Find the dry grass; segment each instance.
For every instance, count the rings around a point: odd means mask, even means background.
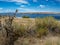
[[[50,37],[46,37],[45,39],[33,38],[34,37],[30,38],[32,37],[26,38],[19,38],[15,43],[15,45],[60,45],[60,37],[56,36],[52,36]]]
[[[20,18],[15,18],[14,21],[15,22],[19,24],[27,25],[28,23],[31,24],[35,24],[35,19],[31,18],[22,18],[18,19]]]
[[[42,38],[41,40],[40,38],[34,38],[34,37],[26,37],[26,38],[24,38],[23,37],[21,38],[19,37],[18,40],[15,42],[15,45],[60,45],[60,37],[57,36],[48,36],[48,37],[44,37],[44,39]],[[20,18],[20,19],[16,18],[14,20],[13,24],[17,23],[17,25],[23,24],[22,25],[25,25],[25,26],[28,25],[33,27],[35,25],[35,19],[29,18],[28,19],[27,18]],[[4,42],[3,40],[5,40],[3,35],[2,35],[2,32],[0,32],[0,45],[1,45],[2,41]],[[3,24],[3,21],[2,21]],[[3,19],[2,19],[3,20]],[[3,32],[4,33],[4,32]],[[1,35],[2,35],[2,36]]]

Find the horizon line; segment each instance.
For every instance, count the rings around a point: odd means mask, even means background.
[[[20,13],[42,13],[51,14],[49,13],[56,14],[60,14],[60,12],[17,12]],[[16,13],[14,12],[0,12],[1,13]]]

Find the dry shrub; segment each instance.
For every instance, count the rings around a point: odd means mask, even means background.
[[[51,33],[53,35],[59,34],[60,32],[60,27],[58,26],[59,24],[57,20],[55,18],[51,17],[47,17],[43,18],[37,18],[35,19],[36,23],[35,21],[36,25],[36,30],[39,35],[42,35],[40,37],[45,35],[43,34]]]

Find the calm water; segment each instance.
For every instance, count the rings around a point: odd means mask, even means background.
[[[17,15],[16,13],[16,17],[28,16],[31,18],[42,17],[40,18],[48,16],[52,16],[56,19],[60,20],[60,14],[22,14],[18,13]],[[13,16],[13,13],[8,13],[10,14],[4,13],[0,13],[2,15],[8,15]]]

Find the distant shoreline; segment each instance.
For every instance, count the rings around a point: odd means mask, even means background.
[[[19,12],[17,13],[26,14],[60,14],[60,12]],[[13,12],[7,12],[7,14],[10,13],[15,13]],[[1,13],[0,12],[0,14],[1,14]]]
[[[23,14],[60,14],[60,12],[20,12]]]

